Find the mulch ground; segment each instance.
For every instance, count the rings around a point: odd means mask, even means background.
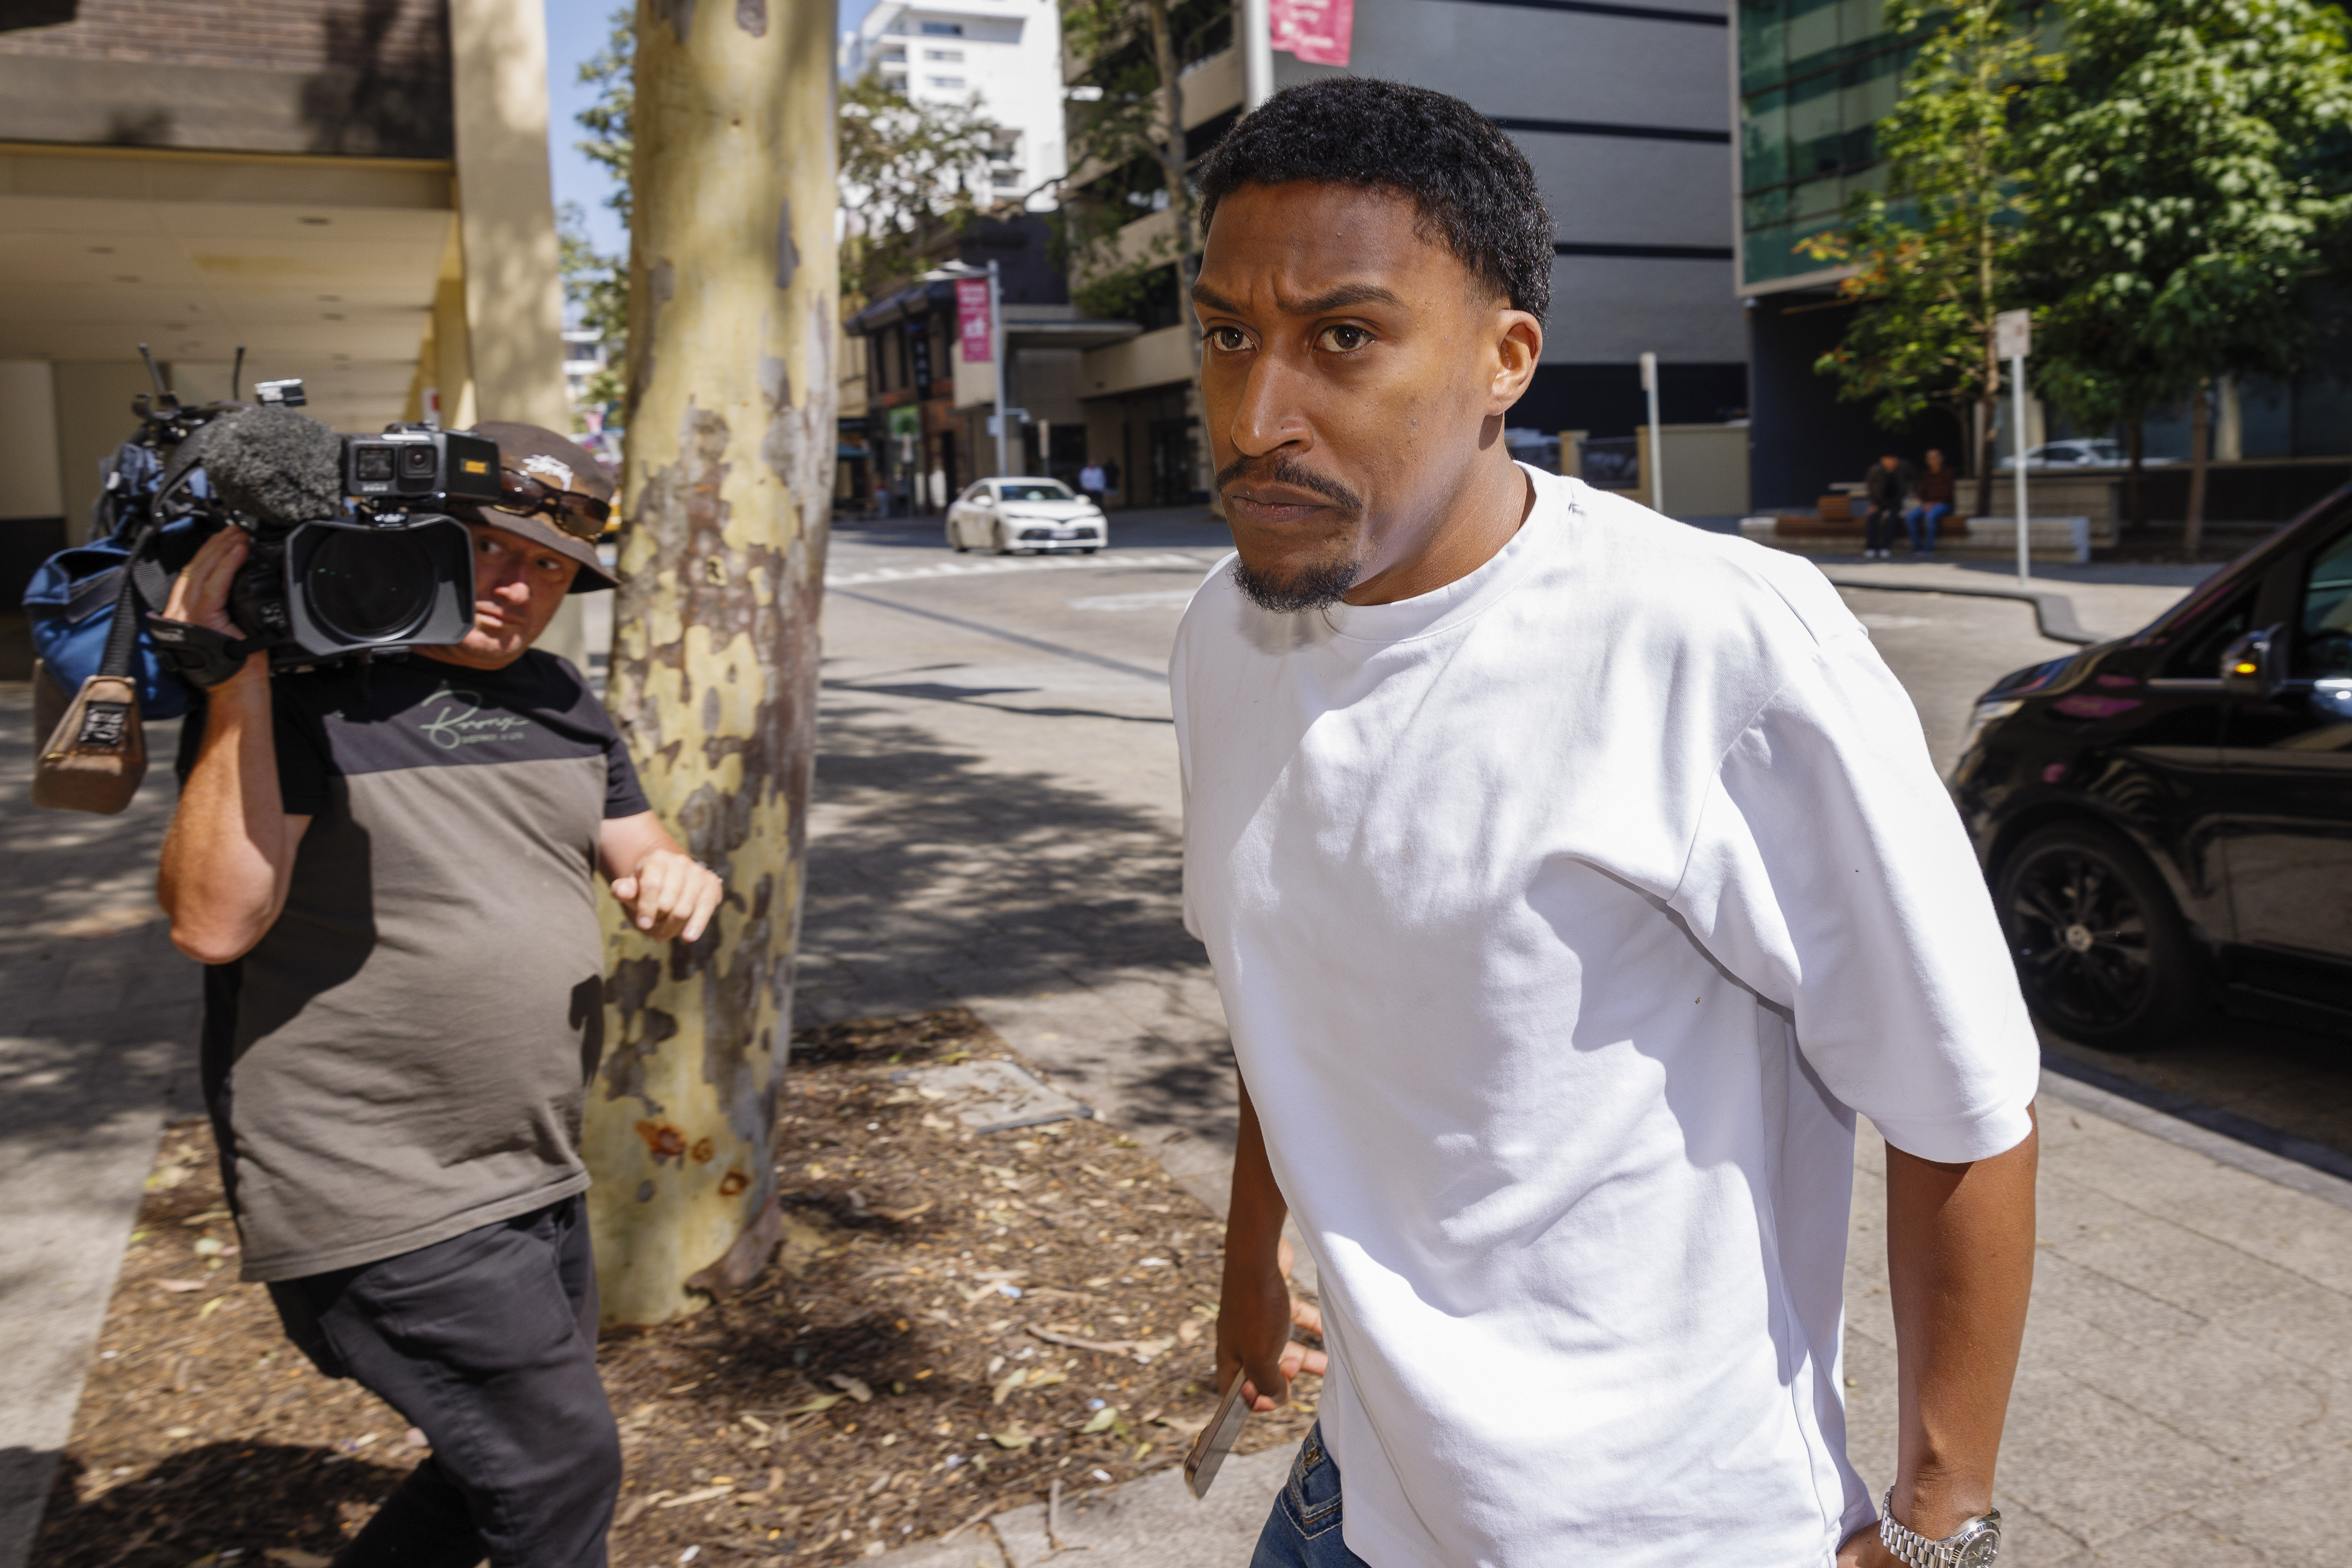
[[[853,1021],[796,1036],[778,1143],[787,1239],[776,1263],[741,1294],[674,1325],[606,1335],[599,1361],[624,1436],[626,1472],[611,1546],[615,1567],[678,1563],[690,1548],[820,1564],[869,1557],[1045,1497],[1057,1479],[1067,1499],[1177,1461],[1215,1398],[1212,1358],[1222,1224],[1114,1128],[1092,1120],[982,1136],[891,1075],[912,1064],[1014,1054],[969,1012],[953,1009],[903,1019]],[[236,1283],[236,1234],[224,1207],[209,1129],[199,1121],[167,1130],[33,1556],[47,1568],[220,1568],[268,1561],[293,1568],[323,1563],[359,1527],[421,1451],[405,1420],[353,1384],[322,1378],[283,1337],[263,1288]],[[1291,1406],[1244,1428],[1243,1451],[1297,1442],[1311,1421],[1319,1384],[1304,1378]]]

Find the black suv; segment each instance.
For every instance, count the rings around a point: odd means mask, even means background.
[[[2338,1031],[2352,1027],[2352,487],[2346,488],[2227,567],[2138,634],[2007,676],[1983,695],[1949,783],[1990,884],[2029,1005],[2044,1026],[2084,1044],[2126,1049],[2157,1044],[2215,994],[2231,1009]]]

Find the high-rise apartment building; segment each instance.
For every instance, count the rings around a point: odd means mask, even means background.
[[[1055,0],[880,0],[856,28],[842,35],[841,70],[845,80],[873,71],[919,104],[971,104],[1006,132],[987,171],[983,199],[1003,201],[1024,196],[1031,210],[1048,210],[1055,201],[1051,186],[1065,173],[1059,12]]]

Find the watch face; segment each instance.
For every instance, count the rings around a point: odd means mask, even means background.
[[[2000,1541],[1998,1530],[1987,1530],[1971,1540],[1960,1549],[1955,1561],[1955,1568],[1992,1568],[1999,1552]]]

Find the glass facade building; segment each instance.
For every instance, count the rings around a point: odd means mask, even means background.
[[[1822,264],[1796,251],[1799,242],[1835,226],[1853,193],[1879,188],[1884,174],[1875,144],[1874,125],[1892,108],[1913,41],[1890,32],[1884,18],[1884,0],[1738,0],[1738,128],[1742,290],[1754,291],[1822,270]]]

